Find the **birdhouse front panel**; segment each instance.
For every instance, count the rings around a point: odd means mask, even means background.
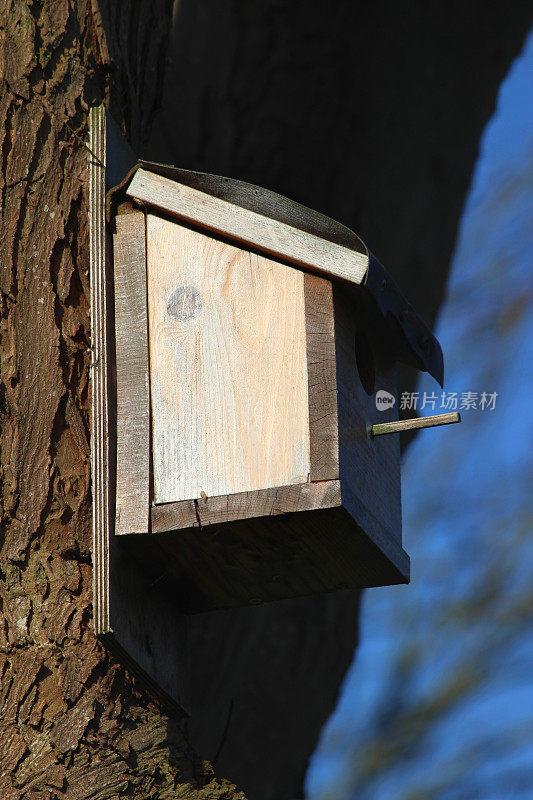
[[[156,504],[233,494],[307,482],[310,472],[310,450],[304,285],[303,272],[152,214],[147,214],[147,277],[154,500]]]
[[[126,198],[116,213],[113,262],[115,291],[116,460],[114,532],[157,584],[186,614],[351,587],[382,585],[408,581],[409,560],[402,548],[399,437],[372,434],[398,417],[396,362],[399,357],[440,374],[429,356],[426,363],[418,342],[434,340],[356,236],[342,226],[268,192],[233,181],[144,164],[128,179]]]

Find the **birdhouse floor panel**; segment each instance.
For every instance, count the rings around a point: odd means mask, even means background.
[[[179,609],[188,614],[248,605],[335,590],[387,585],[408,582],[409,560],[403,549],[381,530],[380,545],[362,531],[343,506],[330,508],[268,516],[139,537],[127,537],[132,549],[145,565],[149,579],[158,580],[158,586],[175,600]]]

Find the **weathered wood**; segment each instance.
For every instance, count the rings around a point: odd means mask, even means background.
[[[336,480],[305,483],[262,490],[208,498],[204,500],[192,500],[152,506],[151,533],[176,530],[191,527],[201,527],[241,519],[249,519],[262,516],[271,516],[293,512],[306,511],[314,509],[334,507],[341,505],[340,481]]]
[[[372,436],[377,436],[386,434],[397,433],[402,431],[432,427],[457,423],[461,422],[461,415],[457,412],[453,412],[447,414],[433,415],[417,418],[400,420],[391,422],[372,425],[370,432]]]
[[[339,477],[338,424],[337,403],[337,383],[335,357],[335,326],[333,300],[333,289],[330,281],[306,274],[304,278],[308,387],[310,447],[310,481],[332,480]]]
[[[339,278],[358,284],[362,282],[369,266],[367,256],[246,209],[141,168],[136,171],[127,191],[127,195],[150,208],[174,215],[188,222],[255,247],[262,251],[323,275]]]
[[[148,350],[146,270],[146,239],[144,214],[138,211],[117,216],[114,242],[115,318],[116,342],[117,426],[116,518],[115,531],[117,535],[129,533],[147,533],[149,528],[150,414]]]
[[[302,272],[232,246],[149,213],[147,222],[150,377],[152,409],[154,494],[156,504],[199,498],[203,492],[209,497],[306,482],[310,471],[304,296]]]
[[[105,112],[103,105],[91,109],[89,113],[89,146],[91,155],[88,161],[89,175],[89,251],[92,366],[91,439],[92,489],[92,525],[94,564],[93,578],[94,612],[93,624],[97,634],[107,631],[109,627],[109,510],[110,504],[109,487],[108,414],[108,366],[106,329],[107,313],[106,252],[105,221],[105,165],[106,161]]]

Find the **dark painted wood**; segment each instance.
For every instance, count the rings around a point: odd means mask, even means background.
[[[401,548],[378,523],[374,524],[371,537],[358,526],[346,509],[339,507],[264,517],[144,536],[121,537],[127,540],[128,549],[143,563],[145,571],[184,613],[191,614],[217,609],[231,608],[349,588],[377,586],[406,582],[409,574],[409,558]]]

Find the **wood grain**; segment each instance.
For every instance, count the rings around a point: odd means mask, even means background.
[[[153,444],[154,500],[160,503],[215,496],[306,482],[310,469],[303,273],[150,214],[148,218],[148,295]]]
[[[307,357],[310,445],[310,481],[332,480],[339,477],[338,419],[337,408],[337,382],[335,356],[335,327],[332,282],[306,273],[304,280]]]
[[[127,191],[128,196],[150,207],[176,216],[186,221],[252,246],[270,254],[324,275],[343,279],[358,284],[362,283],[368,268],[368,256],[344,247],[215,197],[141,168],[135,174]]]
[[[339,506],[341,502],[340,482],[337,480],[298,484],[251,492],[209,498],[205,501],[186,501],[152,506],[151,533],[175,530],[191,527],[202,527],[240,519],[246,519]]]
[[[116,342],[117,419],[116,521],[114,530],[117,535],[149,532],[150,426],[148,346],[147,316],[145,216],[142,212],[136,211],[117,216],[114,243],[115,314]]]

